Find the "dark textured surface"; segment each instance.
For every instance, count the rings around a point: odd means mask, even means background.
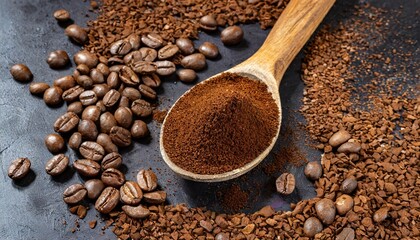
[[[76,216],[69,213],[62,199],[62,191],[70,184],[82,181],[80,177],[71,170],[66,171],[65,175],[54,179],[44,172],[45,162],[52,156],[44,146],[43,140],[46,135],[53,132],[52,125],[56,118],[65,112],[65,106],[53,109],[47,107],[41,99],[30,94],[28,90],[28,84],[19,84],[11,78],[8,68],[16,63],[26,63],[34,74],[34,81],[52,83],[54,79],[71,73],[71,68],[60,71],[50,70],[45,60],[50,51],[60,49],[66,50],[71,57],[80,49],[63,35],[64,29],[58,25],[51,15],[55,9],[64,8],[70,10],[73,19],[77,24],[84,25],[87,18],[88,2],[76,1],[39,0],[29,1],[14,1],[0,0],[0,179],[0,239],[115,239],[114,235],[108,230],[103,233],[100,229],[104,224],[100,220],[95,230],[90,230],[87,223],[93,219],[98,219],[98,213],[91,209],[84,220],[80,220],[80,230],[75,233],[71,233]],[[230,211],[223,200],[232,185],[238,185],[249,194],[249,200],[243,211],[248,212],[258,209],[269,203],[277,209],[288,209],[289,203],[312,197],[316,194],[311,182],[304,177],[302,168],[297,168],[290,164],[284,165],[283,170],[270,175],[265,174],[264,168],[275,160],[271,153],[260,166],[244,176],[232,181],[208,184],[186,181],[176,176],[166,167],[161,159],[158,146],[159,126],[154,122],[150,122],[151,136],[150,141],[137,142],[131,147],[122,151],[124,160],[127,179],[134,179],[138,169],[150,167],[158,173],[160,186],[168,192],[168,203],[186,203],[190,206],[206,206],[211,209],[221,211]],[[298,127],[298,121],[302,121],[302,117],[296,112],[299,108],[304,84],[300,80],[300,66],[303,55],[301,53],[289,68],[282,82],[281,91],[283,110],[282,131],[273,153],[279,152],[283,146],[296,146],[309,161],[319,160],[320,152],[309,148],[306,133]],[[261,31],[257,25],[246,25],[245,30],[245,41],[239,46],[228,48],[222,46],[217,34],[211,35],[202,34],[199,43],[208,40],[215,42],[220,48],[222,57],[216,61],[208,61],[209,69],[199,74],[200,80],[233,66],[249,57],[262,43],[268,31]],[[192,86],[176,82],[172,79],[165,82],[160,90],[160,109],[168,108],[183,92]],[[32,162],[32,172],[24,180],[13,182],[7,176],[7,169],[11,161],[19,157],[29,157]],[[297,181],[297,189],[293,194],[285,198],[276,193],[274,181],[284,170],[295,174]],[[333,23],[350,16],[348,9],[358,1],[340,1],[334,8],[325,22]],[[397,1],[385,1],[380,4],[386,7],[397,7]],[[72,162],[79,157],[69,149],[68,154]],[[419,1],[407,1],[404,10],[411,4],[418,6]]]

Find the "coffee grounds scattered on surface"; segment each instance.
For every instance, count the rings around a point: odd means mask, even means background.
[[[163,134],[163,143],[167,154],[176,165],[188,171],[200,174],[217,174],[227,172],[243,166],[254,159],[270,145],[272,138],[276,135],[279,123],[279,112],[276,104],[265,84],[236,74],[224,73],[208,82],[198,85],[178,101],[167,117]]]

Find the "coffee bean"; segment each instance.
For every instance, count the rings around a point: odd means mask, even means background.
[[[214,44],[210,42],[205,42],[201,45],[200,45],[198,49],[200,53],[201,53],[207,58],[212,59],[216,58],[219,54],[219,50],[217,46]]]
[[[98,131],[96,126],[94,122],[90,120],[80,120],[79,123],[78,128],[78,132],[80,132],[84,140],[93,141],[95,141],[98,134]]]
[[[70,63],[70,59],[66,51],[62,50],[55,50],[57,51],[50,52],[47,58],[47,62],[50,68],[57,69],[63,68]]]
[[[151,204],[161,204],[165,202],[166,198],[166,192],[164,191],[157,191],[153,192],[145,193],[143,196],[144,201]]]
[[[133,51],[128,54],[124,56],[123,60],[124,64],[129,65],[135,62],[139,61],[143,61],[142,55],[140,51]]]
[[[75,24],[72,24],[65,29],[65,33],[66,35],[77,43],[81,45],[85,44],[88,40],[88,36],[86,31],[81,27]]]
[[[26,65],[22,64],[15,64],[10,68],[10,72],[12,76],[15,80],[19,82],[26,83],[32,81],[33,77],[33,75],[31,71]]]
[[[137,89],[131,87],[127,87],[122,91],[121,95],[127,97],[130,101],[134,101],[141,98],[141,94],[140,93]]]
[[[56,154],[54,153],[59,153],[64,151],[66,146],[64,140],[59,134],[53,133],[48,135],[45,138],[45,144],[47,148],[51,153]]]
[[[57,132],[62,133],[66,133],[71,131],[78,125],[79,121],[79,117],[73,112],[67,112],[61,116],[55,121],[54,126],[54,130]]]
[[[130,65],[132,69],[135,73],[142,74],[149,74],[154,73],[158,70],[157,69],[156,63],[152,62],[140,61],[136,62],[135,62]]]
[[[70,103],[67,108],[67,112],[72,112],[76,114],[77,115],[81,115],[83,110],[83,106],[81,102],[79,101],[75,101],[77,102]]]
[[[99,100],[95,105],[96,106],[100,109],[101,113],[105,112],[107,110],[105,104],[104,106],[103,100]]]
[[[333,147],[337,147],[342,144],[348,141],[351,137],[351,136],[347,131],[343,130],[339,130],[339,131],[335,133],[331,136],[329,140],[329,144]]]
[[[137,100],[136,100],[132,103],[131,108],[132,112],[139,117],[146,117],[151,115],[152,113],[152,108],[150,104],[144,100],[140,99],[139,99]]]
[[[291,194],[294,191],[295,187],[295,178],[293,174],[289,173],[284,173],[279,177],[277,178],[276,182],[276,186],[277,192],[281,193],[282,194],[287,195]]]
[[[96,201],[95,205],[95,209],[101,213],[106,214],[110,212],[116,207],[119,202],[120,197],[119,190],[115,188],[111,187],[106,187]]]
[[[74,150],[78,150],[82,142],[82,135],[78,132],[76,132],[72,134],[68,142],[69,147]]]
[[[161,76],[167,76],[172,74],[176,71],[176,67],[174,63],[170,61],[165,60],[163,61],[156,61],[155,64],[157,66],[156,73],[160,75]]]
[[[126,147],[130,145],[131,143],[131,136],[130,131],[127,130],[127,129],[117,126],[115,126],[111,128],[109,136],[110,136],[113,143],[120,147]]]
[[[118,40],[111,45],[110,49],[110,53],[113,55],[125,55],[131,51],[132,47],[129,41],[127,40]]]
[[[21,179],[26,176],[29,172],[30,171],[31,163],[29,159],[27,158],[18,158],[14,160],[13,160],[10,165],[8,169],[8,175],[11,179],[16,180]]]
[[[174,56],[179,50],[178,46],[177,45],[169,44],[165,46],[158,51],[158,57],[161,61],[162,60],[168,59]]]
[[[343,228],[343,230],[336,236],[336,240],[354,240],[355,238],[355,231],[351,228]]]
[[[76,65],[83,64],[87,65],[90,69],[91,69],[97,66],[99,61],[99,60],[96,55],[89,52],[85,50],[81,50],[83,51],[80,51],[74,55],[73,59],[76,64]]]
[[[322,175],[322,168],[319,162],[315,161],[314,161],[307,163],[306,167],[305,165],[304,173],[307,178],[314,181],[319,179]]]
[[[131,45],[133,50],[135,50],[139,49],[141,43],[141,39],[138,35],[133,33],[134,34],[130,34],[126,39]]]
[[[151,88],[143,84],[140,84],[139,88],[139,92],[142,93],[140,94],[146,98],[151,99],[153,100],[157,98],[157,93]]]
[[[99,63],[96,67],[96,68],[99,72],[103,74],[104,78],[108,77],[108,76],[110,73],[109,67],[105,64],[103,63]]]
[[[90,71],[90,77],[92,80],[94,85],[95,84],[100,84],[105,82],[105,80],[104,75],[97,69],[95,68]]]
[[[62,97],[63,100],[67,102],[72,102],[78,99],[81,93],[84,92],[84,88],[81,88],[83,87],[77,85],[77,86],[71,88],[63,92]]]
[[[82,87],[85,89],[90,89],[92,88],[94,83],[92,79],[92,78],[88,77],[90,76],[85,75],[81,75],[76,78],[76,82]]]
[[[100,133],[97,138],[97,143],[101,145],[104,149],[106,153],[118,152],[118,148],[112,141],[108,134],[102,133]]]
[[[322,222],[323,224],[328,225],[332,224],[334,220],[336,213],[336,208],[334,203],[332,200],[325,198],[323,199],[322,199],[315,204],[315,209],[318,217]]]
[[[65,189],[65,190],[63,194],[63,199],[65,203],[70,204],[74,204],[78,203],[84,199],[87,193],[87,191],[85,187],[81,184],[74,184]]]
[[[80,73],[77,69],[74,69],[72,75],[74,79],[78,78],[81,74]]]
[[[181,53],[185,55],[189,55],[193,54],[195,50],[194,45],[194,44],[190,39],[186,38],[180,38],[176,40],[176,44],[178,47]]]
[[[73,76],[69,75],[62,77],[55,80],[54,79],[53,85],[58,87],[65,91],[76,86],[76,81]]]
[[[123,96],[121,96],[120,101],[118,107],[129,107],[130,105],[130,101],[127,97]]]
[[[361,145],[359,143],[355,142],[345,142],[340,146],[338,147],[337,152],[342,153],[359,153],[359,152],[361,149]]]
[[[144,121],[140,120],[135,120],[131,128],[131,131],[130,131],[133,138],[141,138],[145,137],[149,135],[149,130],[146,123]]]
[[[198,71],[203,70],[206,66],[206,61],[205,56],[201,53],[195,53],[185,57],[181,60],[181,64],[184,68],[191,69]]]
[[[105,187],[105,184],[99,179],[90,179],[84,183],[84,185],[87,191],[87,197],[90,199],[94,200],[98,198]]]
[[[93,122],[97,123],[99,120],[101,113],[100,109],[99,107],[95,105],[90,105],[92,106],[88,106],[83,110],[81,118],[83,119],[81,120],[90,120]]]
[[[132,181],[127,181],[121,186],[120,191],[120,197],[121,201],[125,204],[132,205],[138,205],[143,197],[143,193],[141,189],[137,183]]]
[[[177,75],[179,79],[183,82],[188,83],[190,83],[196,80],[197,76],[196,72],[194,70],[190,69],[180,69],[177,71]]]
[[[113,114],[109,112],[104,112],[100,117],[99,121],[100,125],[100,129],[102,133],[109,133],[112,127],[117,125],[117,122]]]
[[[37,83],[31,83],[29,87],[29,90],[31,94],[38,95],[43,95],[46,89],[50,88],[50,87],[47,83],[39,82]]]
[[[54,18],[58,21],[61,22],[66,22],[66,21],[70,20],[70,14],[67,10],[63,9],[58,9],[60,10],[56,10],[53,14]]]
[[[62,97],[63,91],[61,88],[57,87],[51,87],[47,89],[46,89],[43,95],[43,99],[45,103],[49,106],[57,106],[63,103],[63,101]]]
[[[80,175],[87,177],[94,177],[98,175],[100,171],[101,167],[100,167],[99,163],[89,159],[79,159],[75,161],[74,160],[73,167]]]
[[[151,170],[147,170],[141,169],[137,175],[137,182],[142,190],[145,191],[149,192],[155,190],[157,187],[158,183],[156,174]]]
[[[98,99],[102,99],[105,95],[110,89],[108,85],[106,84],[95,84],[92,89],[96,94]]]
[[[213,31],[217,29],[217,22],[215,18],[213,16],[209,15],[204,15],[206,16],[201,17],[199,21],[200,25],[201,28],[208,31]]]
[[[315,217],[311,217],[307,219],[306,218],[303,229],[304,232],[307,237],[313,237],[318,233],[320,233],[323,229],[322,222],[321,224],[320,220]]]
[[[344,215],[353,208],[354,203],[353,198],[348,195],[344,194],[337,198],[335,203],[338,214],[343,215]]]
[[[107,85],[111,88],[115,89],[119,87],[120,85],[120,80],[117,72],[111,72],[108,77],[107,80]]]
[[[140,205],[135,207],[127,205],[123,205],[125,206],[122,206],[122,209],[129,217],[139,219],[145,218],[149,216],[150,214],[150,210]]]
[[[91,141],[86,141],[81,144],[79,148],[79,151],[82,156],[88,159],[90,159],[96,161],[101,161],[103,158],[105,154],[105,151],[103,147],[99,144],[95,142]]]
[[[389,207],[388,209],[388,207],[383,207],[381,208],[375,212],[373,216],[373,220],[377,223],[383,222],[388,216]]]
[[[121,81],[129,86],[135,86],[139,84],[140,83],[140,79],[139,78],[135,72],[136,70],[133,71],[130,67],[126,66],[124,66],[120,69],[119,74],[119,78]]]
[[[120,171],[114,168],[108,168],[104,170],[101,176],[101,179],[104,184],[110,186],[118,188],[119,187],[123,185],[125,181],[125,177],[123,173]]]
[[[126,107],[120,107],[115,111],[114,115],[116,122],[117,120],[118,125],[122,127],[127,129],[130,128],[131,125],[133,120],[133,116],[131,111],[130,108]]]
[[[156,50],[152,48],[144,47],[142,49],[141,47],[139,51],[141,55],[141,59],[140,61],[152,62],[156,59],[158,54]],[[134,62],[136,62],[135,60]]]
[[[103,99],[103,102],[105,106],[109,108],[110,107],[114,106],[118,101],[119,100],[121,95],[117,90],[113,89],[110,90],[110,91],[106,93]]]
[[[342,193],[349,194],[353,192],[357,187],[357,180],[353,177],[349,177],[344,180],[341,185],[340,190]]]
[[[103,169],[114,168],[116,169],[120,167],[122,163],[122,156],[117,152],[112,152],[108,154],[103,158],[103,159],[101,164]]]
[[[161,81],[158,75],[156,74],[151,74],[147,75],[142,75],[141,79],[144,84],[145,85],[150,87],[155,88],[159,87],[161,85]]]
[[[220,37],[221,37],[221,41],[226,45],[234,45],[239,44],[242,40],[244,36],[244,32],[243,31],[240,27],[236,26],[229,26],[222,31]]]
[[[141,41],[147,46],[154,49],[158,48],[162,46],[164,42],[163,38],[159,35],[155,33],[150,33],[146,35],[141,37]]]
[[[88,75],[90,71],[90,68],[85,64],[78,64],[76,68],[81,75]]]
[[[79,95],[79,99],[82,104],[82,105],[86,106],[90,105],[94,105],[97,101],[98,99],[95,92],[91,90],[85,90]]]
[[[58,154],[51,158],[46,164],[45,169],[47,173],[48,174],[52,176],[56,176],[64,172],[66,169],[69,163],[69,158],[63,154]]]

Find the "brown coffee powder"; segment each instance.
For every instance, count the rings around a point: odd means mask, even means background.
[[[278,128],[279,111],[265,84],[235,74],[225,73],[204,84],[198,85],[184,97],[179,100],[167,117],[163,134],[163,142],[166,152],[173,162],[183,169],[200,174],[216,174],[230,171],[249,163],[268,147]]]

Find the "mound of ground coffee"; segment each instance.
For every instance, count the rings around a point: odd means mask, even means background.
[[[236,74],[224,73],[210,81],[197,86],[179,100],[167,117],[163,134],[163,142],[166,152],[173,162],[183,169],[200,174],[217,174],[227,172],[249,163],[268,147],[276,133],[279,126],[279,112],[277,106],[265,84]]]

